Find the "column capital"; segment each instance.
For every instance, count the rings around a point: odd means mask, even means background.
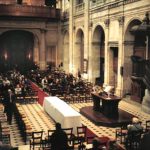
[[[122,16],[118,18],[119,25],[122,26],[124,24],[125,18],[126,17]]]
[[[104,22],[105,26],[108,28],[110,23],[110,19],[106,19]]]
[[[46,33],[47,30],[45,29],[40,29],[41,33]]]

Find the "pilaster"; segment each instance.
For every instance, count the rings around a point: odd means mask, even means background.
[[[40,46],[40,53],[39,51],[40,55],[40,62],[39,60],[40,69],[42,70],[46,69],[46,53],[45,40],[45,36],[46,30],[42,29],[39,31],[41,31],[41,35]]]
[[[105,66],[104,70],[105,74],[104,81],[104,85],[108,85],[109,83],[109,49],[108,45],[109,37],[109,27],[110,21],[111,20],[107,19],[104,21],[105,27],[105,55],[104,53],[105,57]]]
[[[70,4],[69,15],[69,72],[72,72],[73,74],[73,46],[74,48],[73,41],[73,29],[74,31],[73,22],[73,3],[74,5],[73,0],[70,0]]]
[[[124,27],[124,16],[122,16],[118,18],[119,26],[119,42],[118,57],[118,66],[117,81],[117,87],[115,92],[116,92],[115,94],[122,97],[123,95],[123,79],[124,71],[123,73],[124,69],[124,48],[123,43]]]
[[[85,6],[84,13],[85,17],[84,18],[84,44],[85,42],[84,47],[84,59],[88,60],[87,61],[88,64],[89,59],[88,55],[89,57],[89,2],[91,1],[87,1],[86,3],[85,1]],[[87,70],[87,75],[83,75],[85,76],[83,77],[89,78],[87,77],[88,73],[88,72]]]

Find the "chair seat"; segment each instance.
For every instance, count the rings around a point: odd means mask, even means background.
[[[92,149],[92,146],[94,145],[90,144],[86,144],[86,149],[89,150],[87,149]]]
[[[33,139],[35,140],[32,139],[30,140],[31,144],[37,144],[41,142],[41,140],[39,139]]]

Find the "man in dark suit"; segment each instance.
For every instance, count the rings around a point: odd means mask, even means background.
[[[8,90],[4,98],[4,103],[5,111],[7,115],[7,119],[10,125],[12,122],[12,117],[14,108],[15,96],[11,89],[8,89]]]

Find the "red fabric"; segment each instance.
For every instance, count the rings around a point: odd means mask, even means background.
[[[38,95],[39,101],[38,101],[40,105],[44,106],[43,105],[44,97],[47,97],[49,95],[42,90],[44,89],[40,89],[36,84],[32,83],[31,84],[31,85],[34,90],[38,91]]]

